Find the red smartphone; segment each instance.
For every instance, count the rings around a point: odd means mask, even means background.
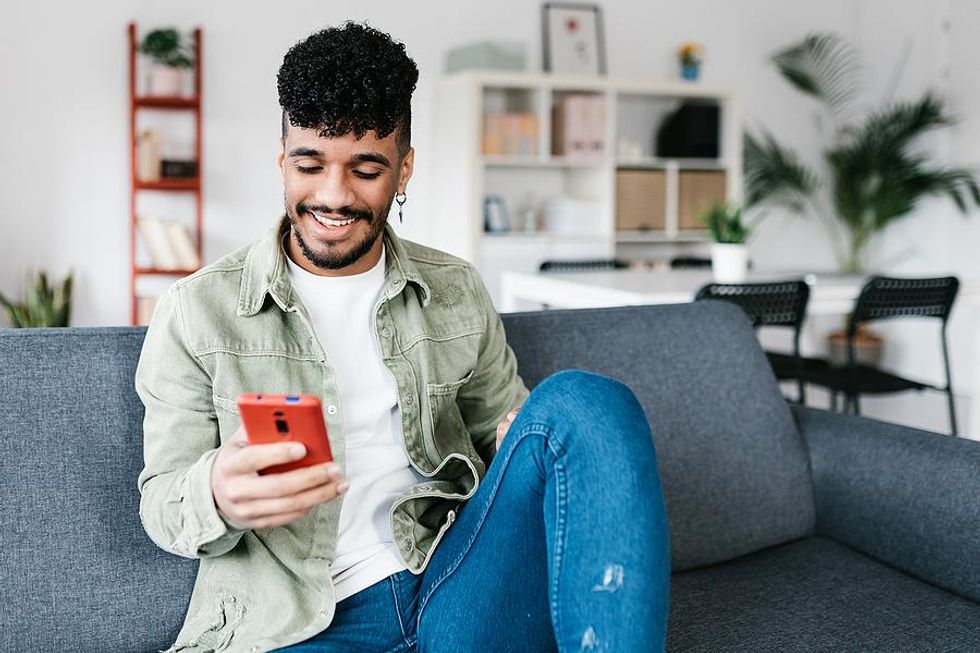
[[[284,442],[301,442],[308,452],[304,458],[290,463],[275,465],[259,470],[260,474],[280,473],[317,464],[333,461],[320,401],[317,397],[306,395],[263,394],[242,394],[236,399],[249,444],[266,444]]]

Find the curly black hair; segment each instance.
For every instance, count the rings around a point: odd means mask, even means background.
[[[315,33],[292,47],[285,56],[277,77],[279,103],[283,110],[282,134],[285,139],[288,122],[297,127],[318,129],[320,137],[335,137],[353,133],[361,139],[367,131],[374,130],[380,139],[397,130],[397,142],[402,155],[409,150],[411,139],[411,97],[418,80],[418,67],[407,54],[405,46],[387,34],[365,24],[349,22],[340,27],[331,27]]]

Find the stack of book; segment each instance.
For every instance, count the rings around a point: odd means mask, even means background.
[[[569,94],[562,97],[552,106],[552,154],[562,156],[602,156],[605,142],[605,97],[600,95],[578,94]]]
[[[141,236],[151,259],[153,268],[160,270],[169,270],[192,271],[200,267],[201,261],[193,242],[190,231],[187,226],[176,221],[170,220],[163,220],[147,217],[140,217],[137,222]]]
[[[538,151],[538,129],[536,116],[528,111],[519,113],[494,113],[486,114],[484,118],[483,153],[487,155],[517,156],[524,155],[536,155]]]

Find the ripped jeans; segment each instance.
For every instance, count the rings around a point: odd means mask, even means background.
[[[554,374],[539,385],[521,409],[477,492],[459,512],[422,576],[402,571],[338,603],[334,622],[318,636],[282,650],[294,653],[349,651],[417,651],[425,653],[500,651],[606,651],[651,653],[665,649],[669,588],[669,546],[667,522],[652,438],[643,411],[626,385],[591,373],[573,371]]]

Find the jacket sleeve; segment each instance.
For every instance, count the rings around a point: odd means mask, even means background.
[[[474,271],[473,276],[474,291],[481,310],[485,317],[486,328],[482,339],[477,365],[469,382],[464,385],[457,396],[457,404],[477,451],[488,466],[496,453],[496,427],[506,416],[509,411],[526,400],[529,392],[518,374],[516,357],[506,341],[503,325],[486,288],[479,276]]]
[[[211,377],[187,344],[181,310],[179,286],[173,286],[159,301],[146,335],[136,372],[136,390],[145,407],[144,424],[144,467],[138,478],[141,521],[149,537],[161,548],[181,556],[193,558],[221,555],[234,548],[244,531],[231,527],[218,514],[211,488],[211,470],[220,442],[217,420],[213,405]]]

